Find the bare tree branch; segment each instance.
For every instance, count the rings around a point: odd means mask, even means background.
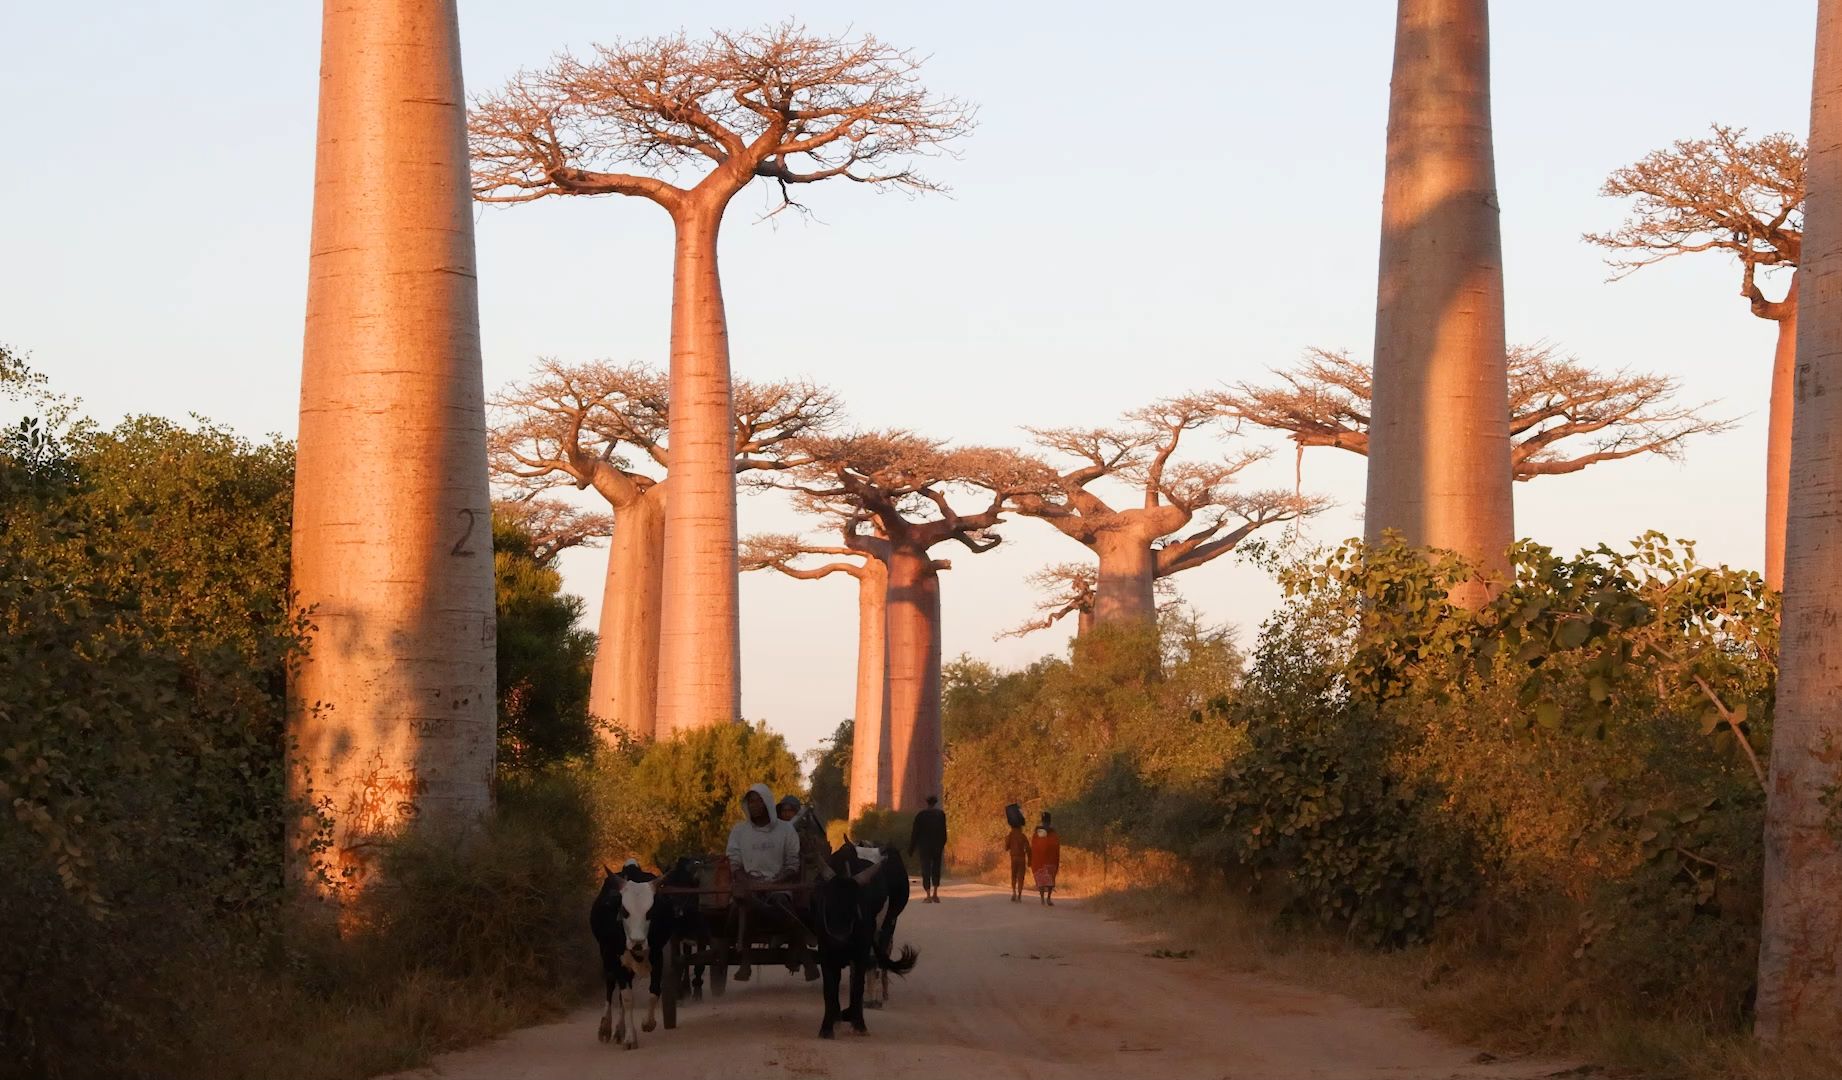
[[[1689,437],[1729,430],[1734,421],[1704,416],[1711,403],[1685,407],[1674,400],[1680,382],[1671,377],[1623,371],[1600,373],[1544,344],[1509,349],[1512,464],[1516,481],[1575,472],[1600,462],[1649,453],[1677,459]],[[1222,416],[1287,433],[1298,448],[1332,446],[1367,455],[1371,387],[1368,367],[1341,353],[1314,349],[1291,371],[1277,373],[1280,383],[1263,386],[1242,383],[1216,394],[1214,401]]]
[[[1789,312],[1766,300],[1755,282],[1759,267],[1797,266],[1801,259],[1806,147],[1792,135],[1777,132],[1748,142],[1745,130],[1716,124],[1710,137],[1679,141],[1611,174],[1602,188],[1602,195],[1631,200],[1631,214],[1615,232],[1584,235],[1586,241],[1608,249],[1614,280],[1669,258],[1706,251],[1725,251],[1741,262],[1741,291],[1759,317],[1779,320]]]
[[[564,550],[576,547],[591,547],[612,534],[614,526],[612,514],[585,511],[561,500],[527,496],[523,498],[493,500],[493,512],[496,517],[516,522],[532,539],[534,559],[545,564]]]

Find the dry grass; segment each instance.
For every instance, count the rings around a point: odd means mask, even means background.
[[[1503,1054],[1532,1053],[1598,1066],[1609,1076],[1695,1080],[1818,1080],[1842,1077],[1842,1059],[1818,1050],[1765,1053],[1743,1032],[1685,1019],[1640,1016],[1583,998],[1569,964],[1574,938],[1572,927],[1535,925],[1511,939],[1496,933],[1484,915],[1450,927],[1436,945],[1389,952],[1372,951],[1315,928],[1286,927],[1246,896],[1222,888],[1203,892],[1179,874],[1144,875],[1136,885],[1093,891],[1093,904],[1107,915],[1164,929],[1172,943],[1230,970],[1262,974],[1298,985],[1339,993],[1367,1004],[1405,1009],[1425,1026],[1457,1040]]]

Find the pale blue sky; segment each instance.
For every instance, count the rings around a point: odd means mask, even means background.
[[[745,194],[732,211],[722,250],[736,372],[756,378],[805,376],[836,386],[863,425],[902,425],[966,441],[1016,442],[1018,424],[1089,424],[1157,396],[1258,375],[1314,344],[1367,354],[1372,336],[1380,183],[1393,6],[1385,0],[1099,4],[621,3],[461,1],[467,82],[477,92],[560,49],[618,37],[800,18],[816,29],[859,28],[930,55],[928,83],[980,104],[980,130],[934,172],[955,194],[915,201],[832,186],[809,193],[819,221],[754,224],[761,198]],[[204,0],[153,5],[113,1],[0,8],[0,85],[11,164],[0,175],[0,334],[100,416],[202,413],[251,434],[294,431],[313,148],[319,4]],[[1709,32],[1735,16],[1716,0],[1499,0],[1493,29],[1496,131],[1512,341],[1552,340],[1592,363],[1676,372],[1689,396],[1746,419],[1734,433],[1693,443],[1685,464],[1637,461],[1517,486],[1518,532],[1567,548],[1656,528],[1700,539],[1707,558],[1759,565],[1765,399],[1773,328],[1748,316],[1732,265],[1710,255],[1607,285],[1599,253],[1577,237],[1618,221],[1622,208],[1595,193],[1608,170],[1712,122],[1805,132],[1814,2],[1753,0],[1746,49]],[[663,360],[669,283],[668,224],[650,203],[578,199],[483,212],[478,225],[488,389],[520,374],[537,355]],[[749,579],[744,584],[745,709],[807,746],[850,712],[855,610],[848,583]],[[946,647],[1016,664],[1061,646],[1064,633],[993,643],[1030,611],[1027,572],[1083,553],[1042,525],[1019,521],[991,555],[958,554],[945,584]],[[1225,559],[1178,580],[1205,614],[1252,630],[1276,600],[1263,575]],[[1330,542],[1359,530],[1361,459],[1325,450],[1306,459],[1306,485],[1340,501],[1309,533]],[[567,556],[568,585],[598,604],[601,551]],[[771,498],[743,501],[743,531],[797,526]],[[1283,452],[1250,482],[1289,483],[1291,462]]]

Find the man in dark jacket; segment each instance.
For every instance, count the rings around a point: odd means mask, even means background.
[[[938,797],[930,795],[926,800],[927,806],[915,815],[908,852],[911,856],[919,854],[922,881],[927,903],[940,903],[938,892],[947,838],[946,814],[938,806]]]

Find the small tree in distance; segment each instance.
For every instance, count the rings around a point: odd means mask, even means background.
[[[812,460],[789,473],[782,486],[799,493],[808,510],[850,522],[844,546],[858,551],[879,541],[887,544],[888,751],[890,760],[890,809],[916,811],[926,796],[939,794],[942,773],[940,573],[952,565],[931,555],[937,545],[955,541],[976,554],[996,548],[1000,538],[992,532],[1012,498],[1045,490],[1052,479],[1040,464],[1011,450],[988,447],[947,448],[939,442],[904,431],[883,431],[805,440],[801,448]],[[978,509],[967,512],[954,504],[954,494],[971,490]]]
[[[1080,463],[1055,476],[1043,491],[1024,491],[1011,500],[1018,513],[1042,519],[1098,557],[1093,607],[1095,624],[1153,624],[1155,580],[1203,564],[1226,553],[1259,528],[1316,514],[1326,503],[1284,491],[1238,492],[1232,485],[1237,473],[1266,455],[1258,450],[1211,461],[1176,460],[1185,437],[1218,419],[1213,405],[1200,395],[1167,399],[1128,413],[1112,428],[1029,428],[1039,446]],[[1131,502],[1109,501],[1095,487],[1106,479],[1119,482],[1129,490]]]
[[[727,327],[717,263],[719,229],[730,201],[758,177],[774,184],[783,207],[794,206],[792,188],[835,178],[920,193],[940,188],[915,170],[915,159],[970,132],[973,111],[957,99],[934,96],[918,80],[919,58],[867,35],[853,39],[815,35],[791,23],[694,41],[679,35],[599,46],[585,59],[564,53],[544,70],[520,73],[503,90],[476,100],[470,121],[476,198],[486,202],[523,202],[552,196],[618,195],[644,197],[670,214],[675,231],[671,328],[670,421],[678,484],[665,513],[665,576],[661,632],[660,729],[665,732],[734,720],[739,710],[735,487],[730,434],[731,390]]]

